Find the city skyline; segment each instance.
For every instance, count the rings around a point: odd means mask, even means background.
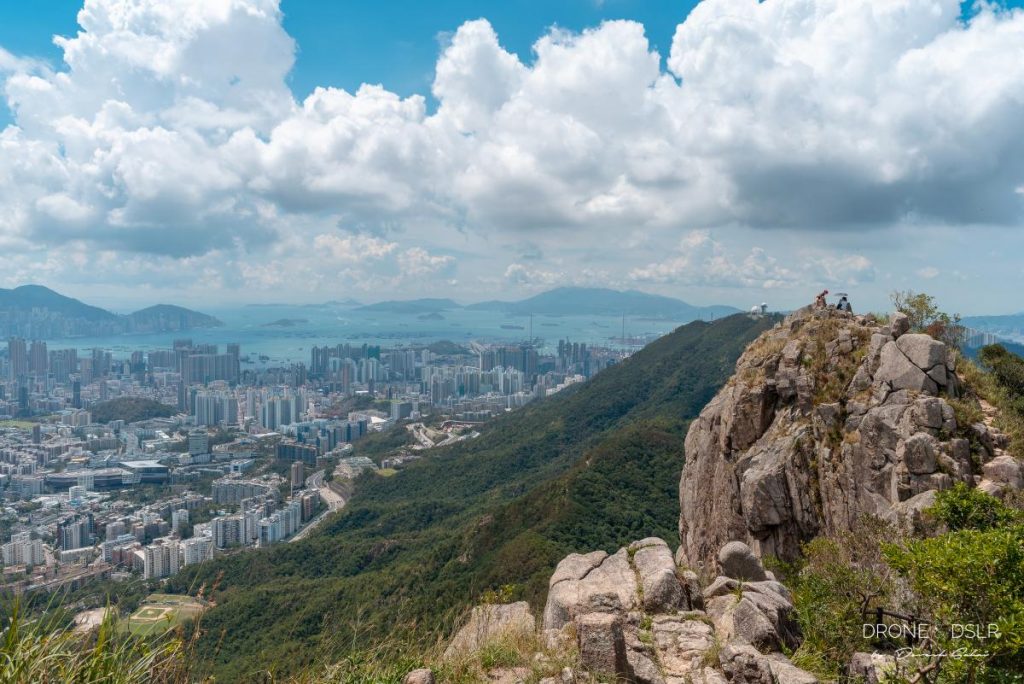
[[[782,310],[806,303],[821,286],[849,290],[863,308],[882,309],[894,289],[927,290],[949,309],[976,314],[1018,312],[1024,156],[1017,124],[1024,109],[1024,13],[1017,2],[973,6],[953,0],[766,2],[716,0],[644,9],[631,2],[577,6],[519,21],[494,5],[446,5],[428,39],[412,36],[409,59],[340,62],[303,27],[317,11],[275,1],[185,2],[172,14],[161,2],[88,0],[74,25],[74,3],[12,11],[9,33],[24,28],[37,41],[0,38],[0,71],[6,107],[0,162],[4,287],[34,281],[115,307],[158,301],[231,305],[271,300],[304,303],[349,296],[366,300],[428,296],[517,298],[562,285],[590,285],[662,293],[700,304],[772,301]],[[325,22],[357,33],[359,26],[388,26],[378,14],[332,12]],[[38,49],[40,31],[63,34],[49,51]]]

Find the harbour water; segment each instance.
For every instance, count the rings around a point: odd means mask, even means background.
[[[649,340],[669,332],[687,321],[662,319],[564,315],[512,315],[502,312],[465,309],[455,309],[423,314],[370,311],[340,306],[257,305],[228,309],[204,309],[204,313],[216,316],[224,326],[180,332],[135,334],[106,337],[82,337],[46,340],[50,349],[74,347],[83,350],[98,348],[110,350],[116,358],[128,356],[132,351],[170,348],[176,338],[189,338],[195,343],[219,344],[239,343],[243,354],[255,359],[262,356],[267,364],[309,361],[311,347],[343,343],[379,345],[389,347],[420,345],[442,340],[463,344],[473,341],[514,343],[539,338],[545,351],[554,348],[560,339],[611,348],[637,347]]]

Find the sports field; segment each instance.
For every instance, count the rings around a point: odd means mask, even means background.
[[[134,635],[145,635],[158,634],[183,623],[199,615],[206,608],[205,604],[197,599],[187,596],[163,594],[152,594],[146,600],[128,619],[124,627]]]

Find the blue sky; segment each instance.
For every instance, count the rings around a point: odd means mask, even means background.
[[[697,0],[433,0],[393,0],[377,3],[364,0],[283,0],[285,30],[295,38],[299,48],[297,62],[289,84],[300,99],[317,87],[328,85],[354,90],[363,82],[382,83],[398,94],[428,93],[441,39],[467,20],[484,17],[494,26],[504,46],[528,62],[533,42],[552,25],[578,31],[607,19],[631,19],[644,23],[650,43],[665,57],[676,25],[687,17]],[[77,30],[76,15],[82,0],[46,0],[42,2],[7,3],[0,16],[0,45],[16,54],[38,56],[58,65],[62,56],[51,40],[53,35],[73,35]],[[1024,0],[999,0],[1006,7],[1024,7]],[[967,15],[974,0],[961,3]]]
[[[971,314],[1019,310],[1024,242],[1024,11],[1024,0],[1009,0],[996,12],[953,0],[639,0],[322,2],[307,0],[90,0],[80,28],[76,18],[84,0],[5,3],[0,21],[0,287],[35,281],[116,307],[170,300],[182,303],[391,298],[446,295],[461,300],[520,297],[560,285],[597,285],[653,291],[699,303],[800,305],[820,287],[855,292],[861,308],[884,308],[893,288],[933,291],[948,308]]]
[[[288,82],[297,98],[303,98],[318,86],[332,86],[354,91],[363,83],[383,83],[392,91],[402,95],[429,94],[435,63],[445,36],[467,20],[485,17],[492,23],[506,48],[529,62],[532,44],[552,25],[578,31],[609,19],[634,19],[644,24],[653,47],[666,57],[676,25],[684,19],[697,0],[434,0],[391,0],[384,2],[361,0],[284,0],[281,6],[285,16],[283,25],[298,45],[297,61]],[[82,0],[47,0],[39,2],[11,3],[0,12],[0,46],[17,55],[40,57],[59,66],[62,52],[52,43],[52,35],[72,36],[79,30],[75,19]],[[10,121],[9,114],[0,102],[0,126]]]

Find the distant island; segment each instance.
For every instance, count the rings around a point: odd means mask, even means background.
[[[266,323],[261,327],[292,327],[303,324],[309,323],[309,319],[299,318],[284,318]]]
[[[129,322],[129,332],[157,332],[182,331],[200,328],[218,327],[224,325],[221,321],[212,316],[178,306],[172,305],[160,304],[126,315]]]
[[[222,326],[223,322],[212,316],[174,305],[159,304],[125,315],[117,314],[98,307],[92,306],[39,285],[25,285],[12,289],[0,289],[0,335],[31,338],[54,339],[78,336],[104,336],[134,333],[173,332]]]
[[[435,320],[445,320],[445,317],[441,313],[437,312],[432,312],[430,313],[422,314],[416,317],[420,320],[428,321]]]
[[[394,300],[384,301],[359,307],[358,311],[405,314],[426,314],[439,312],[444,310],[461,309],[461,305],[450,299],[425,298],[410,300]]]

